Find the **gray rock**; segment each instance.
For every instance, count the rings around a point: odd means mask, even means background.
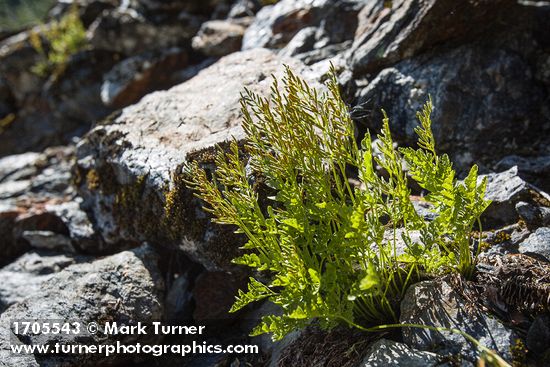
[[[260,304],[251,305],[248,309],[242,311],[242,316],[238,317],[243,321],[239,323],[240,329],[245,335],[249,335],[256,326],[260,324],[262,317],[269,315],[275,315],[280,316],[282,313],[282,308],[269,301],[265,301]],[[280,341],[273,341],[271,334],[261,334],[250,339],[251,343],[258,345],[263,353],[270,355],[272,366],[276,366],[279,358],[283,349],[293,341],[295,340],[300,333],[300,331],[294,331],[289,334]]]
[[[37,168],[34,164],[39,158],[39,153],[33,152],[28,152],[26,153],[5,157],[0,159],[0,182],[24,180],[36,174]]]
[[[422,200],[413,200],[412,203],[415,209],[419,216],[423,218],[424,220],[431,221],[435,219],[436,215],[433,211],[434,208],[433,205],[426,201]]]
[[[236,0],[232,6],[228,14],[228,18],[238,18],[250,16],[253,16],[261,7],[260,1],[256,0]]]
[[[361,92],[358,103],[373,111],[361,123],[378,132],[382,119],[381,108],[387,112],[394,137],[400,146],[416,145],[417,137],[413,130],[418,124],[416,113],[431,96],[435,107],[432,116],[432,127],[439,151],[448,153],[459,172],[464,174],[473,163],[491,165],[503,156],[518,151],[518,146],[530,151],[547,146],[544,119],[541,113],[545,93],[535,81],[526,61],[515,52],[507,51],[499,46],[491,47],[484,45],[468,45],[426,54],[409,59],[381,71]]]
[[[5,326],[6,323],[2,321],[0,316],[0,366],[3,367],[22,366],[31,367],[41,367],[40,366],[33,354],[16,354],[11,351],[10,346],[13,345],[22,345],[23,343],[17,339],[10,329],[10,328]]]
[[[119,108],[124,107],[136,102],[142,97],[150,92],[172,86],[173,84],[172,78],[173,74],[187,66],[187,52],[180,48],[175,47],[157,52],[149,52],[128,58],[118,63],[108,72],[104,75],[101,90],[101,100],[107,105]]]
[[[123,343],[157,343],[159,337],[154,335],[126,335],[108,336],[106,340],[101,334],[92,335],[85,330],[85,325],[93,321],[101,325],[106,321],[112,321],[121,324],[128,324],[140,321],[145,323],[162,319],[163,280],[157,265],[158,257],[149,246],[143,246],[134,250],[122,252],[118,254],[91,262],[71,265],[67,267],[42,283],[39,290],[5,310],[0,317],[0,359],[11,365],[23,365],[21,359],[30,357],[11,353],[8,344],[10,335],[6,332],[13,320],[54,320],[58,321],[75,320],[83,324],[84,330],[78,335],[69,335],[65,336],[48,334],[32,335],[19,340],[26,343],[52,343],[56,341],[67,343],[89,344],[114,343],[116,339]],[[70,366],[99,364],[104,363],[106,357],[98,354],[80,354],[63,356],[34,356],[35,363],[25,365],[57,366],[62,365]],[[126,356],[118,356],[118,358],[133,358]],[[12,342],[18,339],[12,336]]]
[[[75,135],[82,134],[94,120],[103,117],[111,111],[100,102],[99,89],[102,73],[110,68],[114,62],[112,53],[103,52],[95,50],[87,50],[71,55],[65,66],[47,78],[39,76],[32,72],[33,68],[43,57],[32,46],[31,35],[41,35],[51,26],[47,24],[20,33],[0,42],[0,79],[4,85],[1,89],[8,89],[8,98],[12,99],[10,115],[1,117],[9,119],[2,123],[0,138],[0,156],[25,152],[31,150],[37,151],[53,145],[68,144]]]
[[[330,43],[324,36],[321,29],[312,26],[301,29],[281,51],[281,55],[286,56],[291,56],[300,60],[309,65],[339,56],[349,49],[352,40],[350,40],[335,44]]]
[[[499,355],[507,360],[511,360],[510,349],[516,337],[514,333],[502,325],[499,321],[479,312],[475,307],[469,307],[467,302],[444,280],[434,280],[432,281],[425,281],[412,285],[407,291],[401,304],[400,322],[457,329],[470,334],[485,346],[496,351]],[[404,328],[403,333],[403,340],[407,345],[420,350],[434,352],[441,355],[452,354],[459,354],[467,361],[475,363],[479,355],[478,350],[467,341],[463,336],[445,331],[440,332],[418,328]]]
[[[368,1],[359,15],[359,24],[352,49],[350,64],[355,73],[369,73],[404,59],[409,58],[439,43],[456,43],[487,31],[490,26],[499,18],[498,13],[505,12],[515,6],[515,1],[505,0],[494,2],[476,2],[470,1],[460,4],[450,0],[432,0],[428,1],[410,0],[397,0],[389,2],[380,0]]]
[[[75,192],[70,185],[70,173],[73,148],[69,147],[60,147],[58,148],[51,148],[42,153],[27,153],[20,155],[10,156],[0,159],[0,237],[3,241],[2,245],[3,249],[0,259],[0,266],[23,254],[28,249],[28,245],[21,235],[26,231],[48,231],[62,235],[66,235],[66,229],[61,220],[44,208],[48,204],[54,204],[68,201]]]
[[[158,50],[178,46],[182,46],[191,39],[198,30],[201,22],[199,18],[184,12],[164,12],[158,18],[145,16],[130,8],[118,8],[110,11],[105,11],[90,25],[87,36],[95,49],[117,52],[127,55],[134,55],[148,51]]]
[[[0,77],[0,119],[4,120],[10,117],[10,116],[14,117],[14,112],[16,111],[15,100],[12,93],[10,88],[5,79],[6,78]]]
[[[40,91],[45,80],[30,71],[38,60],[39,56],[30,43],[30,35],[34,32],[39,32],[40,28],[36,27],[20,33],[19,33],[1,41],[0,44],[0,74],[13,96],[17,104],[21,104],[31,95]]]
[[[517,167],[514,167],[506,171],[479,176],[479,182],[486,176],[487,180],[486,199],[493,201],[483,214],[482,219],[490,226],[516,223],[519,218],[516,206],[519,202],[533,202],[533,198],[537,196],[546,200],[550,198],[547,194],[539,190],[519,177]]]
[[[298,49],[302,52],[311,51],[315,48],[320,48],[332,44],[337,44],[352,39],[357,25],[357,15],[360,9],[368,1],[356,0],[346,0],[342,1],[320,0],[311,1],[307,0],[282,0],[273,5],[264,7],[258,12],[254,21],[245,33],[243,40],[243,50],[262,47],[273,49],[280,49],[286,45],[305,28],[312,27],[318,30],[312,34],[309,30],[307,36],[302,33],[297,40],[292,47],[293,51]]]
[[[405,344],[385,339],[380,339],[369,346],[366,357],[364,359],[357,367],[381,367],[390,366],[417,367],[440,366],[441,364],[442,357],[434,353],[416,350],[410,347]]]
[[[193,49],[207,56],[220,57],[240,50],[243,36],[246,28],[244,24],[240,24],[234,21],[220,20],[212,20],[202,24],[200,29],[196,36],[192,38],[192,45]]]
[[[532,254],[542,256],[546,261],[550,261],[550,227],[540,227],[533,233],[524,241],[519,245],[519,252],[525,254]]]
[[[77,257],[47,252],[28,252],[0,270],[0,276],[3,280],[0,284],[0,313],[8,307],[40,291],[42,284],[63,269],[80,261],[86,260],[86,257]]]
[[[63,234],[55,233],[51,231],[35,230],[27,230],[22,232],[21,237],[27,241],[28,241],[31,247],[38,249],[51,250],[55,250],[67,253],[74,253],[75,250],[71,242],[70,238]]]
[[[516,211],[522,220],[528,225],[537,227],[550,225],[550,208],[524,202],[518,202],[515,207]]]
[[[57,144],[66,144],[72,141],[73,137],[82,135],[90,128],[92,123],[98,121],[111,113],[113,109],[103,103],[100,97],[101,86],[103,81],[103,75],[109,71],[117,61],[119,57],[116,53],[99,49],[87,48],[69,57],[62,73],[54,77],[50,77],[41,94],[46,98],[54,124],[55,132],[63,138],[57,140],[51,139],[48,145]]]
[[[183,11],[192,13],[209,14],[213,12],[219,6],[228,2],[225,0],[195,0],[177,1],[155,0],[129,0],[128,7],[136,10],[143,14],[159,12],[176,12]]]
[[[92,223],[86,212],[81,208],[82,202],[82,198],[78,197],[73,197],[71,201],[55,204],[49,204],[45,207],[48,213],[55,215],[64,224],[67,229],[69,238],[71,239],[71,244],[76,247],[79,251],[86,253],[92,253],[97,250],[104,253],[108,251],[100,236],[96,233]]]
[[[240,121],[239,91],[246,87],[263,94],[267,93],[273,80],[268,76],[273,73],[280,77],[283,70],[282,64],[286,63],[299,73],[306,67],[290,59],[283,59],[266,50],[258,49],[230,55],[202,71],[192,79],[167,91],[149,94],[137,104],[123,110],[120,115],[105,121],[90,132],[78,147],[77,173],[81,180],[77,184],[98,231],[114,251],[118,244],[146,240],[151,243],[169,243],[177,245],[193,259],[210,269],[229,267],[230,259],[236,255],[240,241],[231,228],[213,225],[200,208],[200,204],[182,182],[180,168],[188,159],[198,159],[209,165],[212,161],[212,147],[234,137],[238,139],[243,137]],[[171,198],[165,212],[166,194]]]
[[[527,181],[532,183],[539,187],[546,192],[550,192],[550,155],[546,155],[533,157],[521,157],[516,155],[512,155],[504,158],[497,163],[494,170],[501,171],[506,170],[517,165],[519,175]]]
[[[518,250],[519,244],[525,240],[531,233],[525,226],[516,223],[511,225],[499,228],[498,230],[484,233],[482,249],[486,254],[498,254],[502,255],[507,254],[518,254]],[[489,248],[485,248],[486,244],[490,246]]]

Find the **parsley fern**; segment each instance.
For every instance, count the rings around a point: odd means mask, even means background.
[[[313,88],[287,68],[282,88],[274,80],[270,100],[246,90],[242,95],[243,127],[247,137],[244,151],[239,151],[237,142],[232,142],[228,151],[217,150],[216,169],[210,176],[196,161],[187,165],[188,184],[206,204],[206,208],[218,223],[235,225],[248,238],[242,256],[233,261],[260,271],[269,281],[265,283],[251,277],[247,292],[241,291],[231,311],[238,310],[253,302],[268,299],[283,309],[282,316],[266,315],[252,334],[271,333],[276,340],[316,319],[322,327],[329,328],[341,323],[356,326],[397,322],[396,310],[407,287],[425,274],[434,275],[449,272],[459,272],[469,277],[477,255],[472,253],[470,235],[474,225],[489,203],[484,197],[485,183],[477,184],[477,167],[473,167],[464,182],[458,181],[448,156],[436,153],[430,118],[432,105],[430,100],[418,115],[421,124],[416,130],[419,137],[418,148],[395,149],[386,115],[377,145],[382,156],[374,157],[369,133],[358,145],[347,107],[340,96],[334,72],[323,94]],[[425,199],[433,205],[435,220],[426,221],[418,215],[411,201],[407,174],[402,170],[405,162],[411,176],[428,194]],[[275,195],[267,198],[268,204],[261,200],[257,188],[259,180]],[[405,252],[398,252],[396,246],[398,232],[406,245]],[[414,230],[420,232],[420,241],[413,241],[409,233]],[[350,175],[357,175],[361,185],[351,185]],[[384,178],[375,169],[376,163],[388,173]]]

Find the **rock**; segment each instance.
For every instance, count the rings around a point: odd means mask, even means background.
[[[52,250],[56,250],[67,253],[74,253],[75,251],[73,246],[69,237],[65,235],[52,232],[52,231],[35,230],[27,231],[22,231],[21,237],[29,243],[31,247],[38,249]]]
[[[114,251],[122,243],[137,243],[144,241],[154,244],[171,244],[185,251],[190,258],[211,270],[233,269],[230,260],[236,255],[242,239],[232,234],[233,228],[213,224],[200,208],[200,204],[186,187],[181,178],[181,165],[191,159],[197,159],[208,165],[212,163],[212,147],[233,137],[239,139],[243,137],[240,122],[239,91],[246,87],[263,94],[268,93],[272,80],[268,76],[273,73],[281,76],[283,63],[288,63],[298,74],[306,69],[303,65],[293,60],[280,58],[266,50],[259,49],[233,54],[223,58],[190,80],[167,91],[149,94],[137,104],[108,119],[92,130],[77,147],[77,188],[85,200],[84,206],[91,214],[98,231]]]
[[[458,329],[471,335],[487,347],[493,349],[502,357],[507,360],[511,360],[510,348],[516,335],[497,320],[486,316],[470,305],[456,292],[452,288],[446,280],[421,281],[413,285],[407,290],[401,305],[400,323],[408,323]],[[403,341],[410,347],[443,355],[449,354],[459,355],[467,361],[475,363],[479,354],[476,348],[468,342],[463,336],[448,332],[439,332],[417,328],[404,328],[403,333]]]
[[[521,157],[516,155],[512,155],[504,158],[497,163],[494,170],[500,171],[507,170],[517,165],[519,175],[527,181],[532,183],[546,192],[550,192],[550,155],[546,155],[533,157]]]
[[[488,254],[498,254],[502,255],[507,254],[518,254],[518,245],[530,235],[530,231],[523,225],[515,223],[511,225],[499,228],[497,231],[485,232],[482,241],[482,250]]]
[[[505,0],[500,0],[496,2],[481,2],[469,1],[461,3],[457,3],[451,0],[431,0],[427,1],[411,0],[403,0],[387,1],[377,0],[368,2],[359,14],[359,21],[350,59],[351,67],[355,74],[372,72],[417,54],[443,42],[447,45],[470,39],[477,35],[484,34],[497,20],[502,18],[501,14],[516,8],[515,1]]]
[[[485,177],[487,178],[486,199],[491,200],[491,204],[482,215],[482,219],[487,226],[495,226],[517,222],[519,218],[516,206],[519,202],[531,202],[544,200],[548,201],[550,197],[545,193],[521,179],[518,175],[517,167],[513,167],[507,171],[485,175],[480,175],[478,179],[479,183]]]
[[[163,283],[162,276],[157,266],[158,257],[149,246],[143,246],[134,250],[122,252],[118,254],[91,262],[71,265],[58,272],[42,283],[38,290],[19,302],[7,308],[0,316],[0,325],[4,330],[0,331],[0,360],[9,362],[9,365],[21,365],[20,358],[30,358],[11,353],[5,331],[13,320],[75,320],[82,323],[84,330],[78,335],[56,335],[48,334],[30,335],[19,340],[24,343],[52,343],[56,341],[75,344],[91,344],[114,343],[116,339],[122,343],[157,343],[160,337],[153,335],[109,335],[106,340],[102,334],[92,335],[85,330],[85,326],[92,321],[101,325],[108,321],[127,325],[140,321],[146,323],[160,320],[162,316]],[[35,362],[26,366],[39,364],[47,366],[62,365],[105,364],[106,357],[99,354],[75,354],[66,356],[56,355],[34,356]],[[118,358],[133,358],[119,355]],[[113,355],[108,360],[113,361]]]
[[[228,14],[228,18],[240,18],[244,17],[253,16],[261,8],[261,4],[259,0],[236,0],[232,6]]]
[[[516,211],[522,220],[529,226],[535,227],[546,226],[550,225],[550,208],[536,205],[520,201],[515,206]]]
[[[268,301],[259,302],[251,305],[241,311],[241,316],[239,316],[239,327],[243,334],[250,335],[253,329],[261,323],[262,317],[269,315],[275,315],[280,316],[282,313],[282,308],[267,300]],[[259,346],[262,353],[269,355],[272,362],[271,365],[276,366],[282,350],[294,340],[300,333],[300,331],[295,331],[290,333],[281,340],[279,341],[273,341],[271,334],[262,334],[255,336],[250,339],[251,343]]]
[[[5,265],[28,250],[29,246],[22,235],[25,231],[49,231],[62,235],[67,234],[66,229],[61,220],[45,210],[45,205],[68,201],[74,190],[70,186],[70,173],[73,148],[69,147],[50,148],[43,153],[28,153],[6,157],[0,160],[0,238],[2,238],[2,251],[0,257],[0,266]]]
[[[436,215],[433,210],[434,210],[434,206],[430,203],[424,200],[412,200],[413,207],[414,207],[419,216],[425,220],[430,221],[434,220],[436,217]]]
[[[39,94],[45,80],[30,71],[38,61],[40,57],[31,44],[30,39],[31,34],[39,32],[40,28],[36,27],[7,38],[0,42],[0,81],[2,101],[0,105],[4,111],[0,118],[1,123],[0,132],[0,157],[10,154],[22,153],[39,144],[41,139],[52,130],[52,121],[44,114],[50,112],[46,101]],[[30,125],[32,119],[32,130]]]
[[[10,264],[0,270],[0,276],[3,280],[0,284],[0,313],[8,307],[40,291],[42,284],[63,269],[78,262],[86,260],[86,257],[78,257],[43,251],[39,252],[33,251],[25,254]]]
[[[108,72],[104,75],[101,90],[101,99],[103,103],[109,106],[120,108],[124,107],[136,102],[142,97],[150,92],[168,87],[173,85],[172,77],[174,73],[186,67],[187,65],[187,52],[179,48],[174,47],[169,49],[158,52],[150,52],[125,59],[117,64]]]
[[[95,231],[94,227],[87,213],[81,208],[82,202],[82,198],[78,197],[74,197],[69,201],[57,204],[49,204],[45,206],[46,211],[56,216],[66,227],[72,246],[76,248],[79,252],[88,253],[99,253],[103,254],[109,252],[101,238]]]
[[[525,59],[514,52],[506,51],[499,46],[489,47],[485,45],[467,45],[452,49],[424,54],[401,62],[380,72],[360,93],[358,103],[373,111],[361,121],[367,127],[378,131],[382,120],[381,108],[387,112],[394,137],[400,146],[415,145],[417,140],[414,130],[418,123],[416,113],[431,96],[435,107],[432,116],[432,127],[439,151],[448,152],[456,169],[463,175],[474,162],[483,168],[492,164],[503,156],[519,150],[529,151],[548,145],[543,137],[548,136],[541,111],[544,99],[544,92],[534,80]]]
[[[525,254],[532,254],[539,257],[543,257],[546,261],[550,261],[550,227],[540,227],[533,233],[524,241],[519,245],[519,252]]]
[[[35,358],[33,354],[16,354],[11,352],[10,345],[19,345],[23,344],[16,337],[9,328],[5,326],[3,321],[0,325],[0,366],[3,367],[19,366],[34,367],[40,367]]]
[[[198,17],[185,12],[162,12],[148,18],[132,9],[118,8],[110,11],[105,11],[90,25],[87,36],[93,48],[97,50],[106,50],[121,53],[125,55],[136,55],[148,51],[158,50],[185,45],[198,31],[201,21]]]
[[[45,57],[35,50],[32,40],[42,35],[51,26],[47,24],[23,32],[0,42],[0,78],[8,89],[8,100],[10,104],[9,115],[1,117],[9,120],[3,120],[0,136],[0,156],[25,152],[29,150],[38,151],[50,146],[68,144],[74,136],[83,134],[94,120],[106,116],[110,111],[101,102],[98,94],[102,76],[113,64],[114,55],[108,52],[88,49],[70,56],[68,61],[48,78],[39,76],[33,72],[33,67]]]
[[[352,41],[347,41],[336,44],[327,44],[326,39],[324,39],[319,34],[319,30],[315,27],[306,27],[308,28],[301,29],[281,51],[281,55],[294,57],[302,61],[308,65],[335,57],[349,49]],[[321,37],[321,41],[317,40]]]
[[[31,69],[39,59],[39,55],[32,46],[30,40],[31,34],[40,32],[40,27],[35,27],[26,31],[22,32],[0,41],[0,74],[6,87],[9,89],[17,105],[21,105],[31,95],[39,92],[45,80],[32,72]]]
[[[75,196],[71,175],[74,147],[57,147],[48,149],[42,153],[28,153],[0,158],[0,236],[3,240],[0,258],[0,266],[5,265],[28,250],[31,245],[36,248],[47,248],[70,252],[79,251],[105,254],[107,252],[101,237],[97,235],[87,214],[79,207],[82,199]]]
[[[228,2],[227,0],[197,0],[177,1],[155,0],[131,0],[129,6],[143,14],[161,12],[176,12],[183,11],[195,14],[203,14],[208,15],[214,12],[217,7]]]
[[[441,366],[442,357],[434,353],[419,351],[409,347],[405,344],[386,339],[380,339],[368,347],[367,355],[357,367],[374,367],[397,366],[417,367],[432,366]]]
[[[245,31],[245,26],[236,22],[221,20],[212,20],[202,24],[200,29],[196,36],[192,39],[192,45],[193,49],[207,56],[221,57],[240,50],[243,36]]]
[[[62,1],[57,1],[48,13],[48,18],[58,19],[69,11],[72,5],[75,4],[78,6],[79,19],[80,18],[85,28],[88,28],[91,24],[103,11],[115,9],[119,4],[121,0],[88,0],[66,1],[60,0]]]
[[[0,158],[0,182],[24,180],[36,174],[38,168],[33,164],[39,160],[40,154],[33,152],[29,152],[27,153]]]
[[[71,56],[61,74],[54,79],[50,79],[44,88],[43,94],[45,94],[54,119],[56,132],[65,136],[54,144],[65,144],[70,141],[72,137],[82,135],[90,128],[91,124],[103,118],[113,112],[112,108],[105,106],[100,97],[101,86],[103,82],[103,75],[110,70],[117,61],[118,55],[108,51],[93,50],[84,50]]]
[[[264,338],[265,342],[263,345],[269,347],[265,350],[269,351],[270,357],[270,362],[267,367],[277,367],[280,365],[279,362],[282,358],[283,353],[287,347],[292,347],[292,344],[296,342],[301,335],[301,331],[293,331],[285,336],[283,339],[276,342],[274,342],[269,338]]]
[[[292,45],[293,50],[308,51],[334,44],[338,44],[352,39],[357,23],[357,15],[361,7],[367,1],[357,0],[345,0],[336,2],[329,0],[317,0],[313,1],[305,0],[282,0],[273,5],[264,7],[258,12],[254,21],[245,33],[243,40],[243,50],[262,47],[273,49],[280,49],[287,45],[293,38],[306,28],[311,27],[317,31],[307,30],[307,36],[303,33],[299,36],[301,45]]]

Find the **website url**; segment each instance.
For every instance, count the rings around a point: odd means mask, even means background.
[[[44,345],[28,345],[26,344],[10,345],[12,352],[18,354],[98,354],[108,356],[119,354],[149,354],[157,357],[168,354],[177,354],[183,356],[191,354],[259,354],[259,347],[256,345],[230,345],[224,346],[217,344],[208,344],[207,342],[186,344],[180,345],[176,344],[172,345],[154,345],[137,343],[135,344],[123,344],[118,341],[113,344],[85,345],[81,344],[63,344],[59,343]]]

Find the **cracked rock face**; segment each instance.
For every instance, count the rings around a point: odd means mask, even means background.
[[[373,0],[366,3],[359,15],[359,23],[350,58],[351,68],[357,73],[371,72],[414,55],[429,48],[435,44],[447,41],[451,43],[467,39],[486,30],[498,17],[499,12],[505,12],[514,5],[514,1],[506,0],[500,0],[496,2],[472,1],[456,2],[452,0],[431,0],[427,1],[413,0],[401,0],[391,1]]]
[[[263,48],[230,55],[204,70],[192,79],[167,91],[153,93],[94,128],[77,147],[78,192],[84,197],[86,208],[92,213],[99,231],[109,244],[134,243],[146,240],[152,243],[171,243],[183,249],[191,258],[212,270],[229,266],[229,260],[235,256],[238,241],[232,233],[233,229],[212,225],[181,179],[181,165],[190,159],[197,159],[207,165],[212,163],[214,145],[242,137],[239,97],[244,87],[267,96],[272,80],[270,74],[282,76],[283,64],[289,64],[298,73],[306,71],[306,67],[294,60],[281,58]],[[173,207],[171,214],[164,211],[166,203]]]

